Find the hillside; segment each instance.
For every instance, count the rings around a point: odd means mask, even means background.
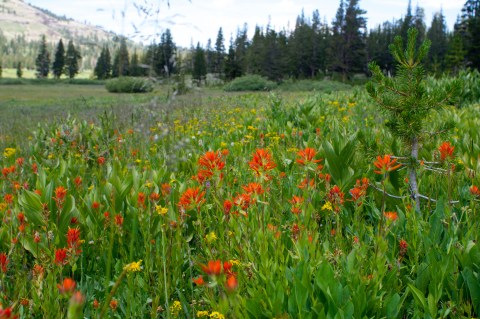
[[[69,40],[73,40],[75,46],[79,48],[82,56],[81,69],[86,70],[92,70],[103,46],[107,43],[111,50],[115,50],[119,43],[119,38],[115,33],[106,31],[100,27],[82,23],[66,17],[57,15],[47,10],[33,6],[21,0],[0,0],[0,63],[5,68],[15,68],[19,62],[28,69],[35,69],[35,59],[38,53],[38,47],[41,36],[45,34],[52,60],[58,40],[63,39],[65,46]],[[130,49],[142,47],[128,40],[127,44]]]
[[[0,0],[0,30],[7,39],[12,39],[22,35],[28,41],[37,41],[43,33],[49,39],[57,39],[61,38],[74,40],[88,38],[103,41],[110,39],[114,34],[103,30],[99,27],[81,23],[74,20],[58,16],[46,10],[35,7],[21,0]]]

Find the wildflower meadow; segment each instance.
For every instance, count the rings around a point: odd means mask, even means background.
[[[416,157],[411,156],[411,144],[388,128],[392,122],[364,87],[329,94],[267,93],[214,94],[181,107],[168,104],[136,105],[136,111],[147,112],[142,119],[121,120],[107,111],[92,120],[69,118],[38,126],[3,144],[0,183],[0,318],[438,318],[474,318],[480,315],[479,187],[480,109],[477,103],[459,107],[454,100],[445,100],[442,106],[422,113],[422,126],[418,133]],[[412,192],[412,175],[417,181]]]

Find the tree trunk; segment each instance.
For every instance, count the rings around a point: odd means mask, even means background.
[[[411,191],[411,195],[412,197],[415,201],[415,209],[418,214],[420,214],[421,213],[420,208],[420,198],[419,196],[417,180],[416,165],[418,158],[418,154],[419,146],[417,137],[412,138],[412,146],[411,151],[412,163],[410,164],[409,171],[409,180]]]

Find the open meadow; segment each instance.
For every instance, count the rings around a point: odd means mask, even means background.
[[[479,104],[451,104],[430,112],[424,119],[425,138],[421,139],[416,168],[421,209],[411,197],[408,146],[388,130],[385,116],[362,86],[332,93],[294,92],[227,93],[206,87],[178,97],[162,86],[149,94],[111,94],[101,85],[63,84],[38,84],[0,85],[0,144],[2,148],[0,186],[0,298],[2,306],[22,318],[471,318],[480,316],[479,188],[480,112]],[[11,318],[3,309],[0,318]]]

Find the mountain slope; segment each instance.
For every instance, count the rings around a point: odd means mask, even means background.
[[[58,39],[62,38],[75,40],[80,38],[85,39],[87,38],[98,41],[106,41],[115,34],[107,32],[98,27],[85,24],[63,17],[58,16],[46,10],[35,7],[21,0],[0,0],[0,30],[7,39],[12,39],[18,36],[24,36],[26,41],[37,41],[43,33],[49,39]]]

